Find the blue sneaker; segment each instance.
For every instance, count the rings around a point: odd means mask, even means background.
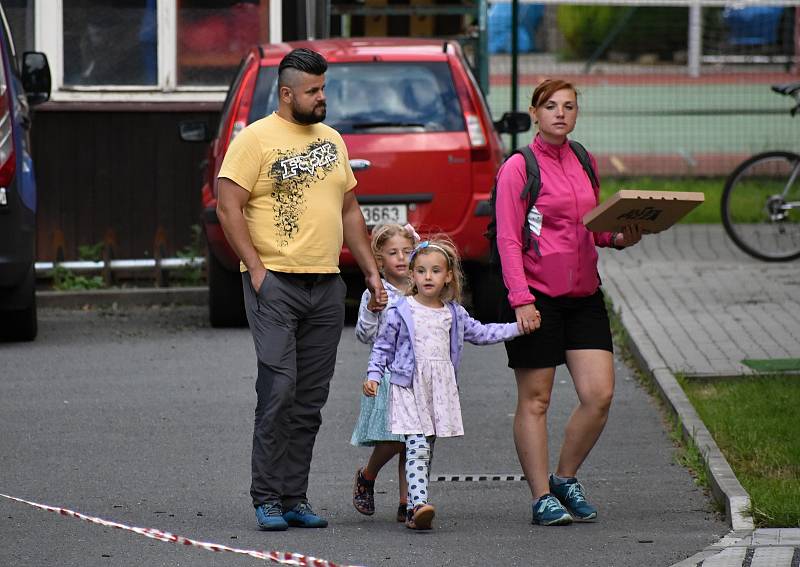
[[[283,531],[287,530],[289,526],[287,522],[283,517],[282,509],[280,503],[275,502],[261,505],[255,508],[255,513],[259,528],[266,531]]]
[[[566,508],[574,518],[579,521],[591,521],[597,519],[597,509],[586,501],[584,488],[574,477],[570,478],[564,483],[556,483],[552,473],[549,480],[550,491]]]
[[[314,528],[326,528],[329,522],[315,513],[307,502],[301,502],[293,508],[283,514],[283,519],[287,522],[289,526],[295,527]]]
[[[555,496],[551,494],[547,494],[539,498],[533,505],[532,514],[532,523],[546,526],[559,525],[567,525],[572,523],[573,519],[572,517]]]

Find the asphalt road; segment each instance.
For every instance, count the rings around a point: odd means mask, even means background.
[[[334,382],[315,451],[309,497],[316,509],[330,517],[329,529],[257,532],[248,493],[255,362],[248,330],[212,330],[206,325],[203,307],[79,311],[41,310],[39,340],[30,344],[0,344],[0,492],[136,526],[156,528],[196,539],[247,549],[293,551],[352,565],[669,565],[702,549],[728,530],[686,470],[675,463],[674,450],[657,407],[624,366],[618,363],[616,396],[607,430],[583,469],[582,479],[601,516],[597,523],[548,528],[530,525],[530,497],[524,482],[437,482],[432,485],[432,500],[438,511],[433,532],[415,534],[393,520],[397,499],[396,469],[392,464],[378,480],[377,513],[372,518],[358,515],[350,505],[353,470],[367,458],[367,450],[349,446],[368,349],[354,340],[351,326],[343,334]],[[0,566],[260,565],[260,560],[155,541],[135,534],[70,519],[0,498]],[[442,440],[436,446],[433,475],[480,473],[520,474],[510,431],[516,395],[502,345],[466,348],[461,381],[466,437]],[[553,447],[576,398],[567,374],[558,372],[550,419]]]

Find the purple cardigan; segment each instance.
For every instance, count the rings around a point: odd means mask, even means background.
[[[390,383],[406,387],[411,385],[416,367],[414,348],[414,327],[412,313],[404,296],[394,305],[387,309],[384,323],[371,351],[367,374],[369,381],[380,382],[386,369],[390,372]],[[462,306],[454,302],[446,302],[452,316],[450,335],[450,355],[457,378],[464,341],[479,345],[492,344],[512,339],[520,335],[516,323],[497,323],[483,324],[472,318]]]

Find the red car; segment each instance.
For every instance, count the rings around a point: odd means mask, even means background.
[[[473,303],[481,312],[480,279],[488,252],[488,242],[483,236],[489,216],[488,200],[495,174],[505,155],[499,132],[522,132],[531,126],[527,113],[508,113],[494,124],[489,109],[459,45],[455,42],[398,38],[385,39],[363,38],[286,43],[256,47],[244,56],[223,106],[219,127],[210,147],[205,184],[202,189],[203,223],[209,247],[208,266],[210,319],[212,326],[236,325],[245,323],[238,258],[229,246],[216,216],[216,176],[230,141],[244,126],[277,110],[277,69],[281,58],[294,48],[307,47],[319,52],[329,61],[325,90],[328,101],[326,123],[342,133],[358,183],[356,193],[368,225],[384,222],[411,222],[422,235],[430,231],[447,232],[459,247],[473,291]],[[341,271],[355,293],[360,294],[364,283],[347,248],[342,251]],[[201,122],[181,124],[181,137],[188,141],[208,140],[207,126]]]

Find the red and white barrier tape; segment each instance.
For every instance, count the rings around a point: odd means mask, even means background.
[[[267,552],[263,551],[240,549],[214,543],[197,541],[192,539],[151,528],[133,527],[96,517],[89,516],[69,509],[45,505],[0,493],[0,497],[26,504],[37,508],[86,521],[92,523],[136,533],[143,536],[161,541],[196,547],[215,552],[229,552],[248,556],[281,564],[305,567],[355,567],[336,564],[327,560],[311,557],[296,553],[273,551]]]

